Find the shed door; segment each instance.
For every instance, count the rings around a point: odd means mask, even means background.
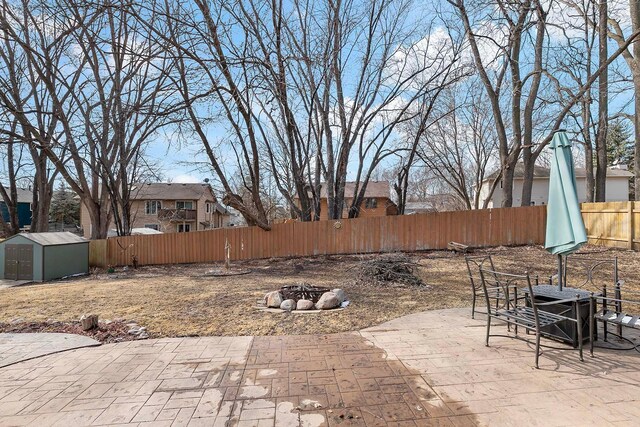
[[[12,280],[33,280],[33,249],[32,245],[18,244],[7,244],[5,247],[5,278]]]

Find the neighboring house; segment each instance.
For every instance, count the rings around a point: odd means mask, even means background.
[[[397,205],[390,199],[390,189],[389,182],[385,181],[368,181],[365,197],[360,207],[359,218],[369,217],[398,215]],[[342,212],[342,218],[348,218],[349,207],[352,203],[354,190],[355,186],[355,182],[347,182],[345,185],[345,205]],[[326,186],[323,184],[321,188],[320,200],[320,220],[328,220],[328,207]]]
[[[32,212],[31,204],[33,199],[33,195],[32,191],[24,189],[17,189],[17,209],[19,226],[21,229],[31,226]],[[4,200],[0,199],[0,213],[4,222],[9,222],[9,212]]]
[[[426,196],[423,201],[410,201],[405,203],[404,215],[409,215],[422,213],[450,211],[465,210],[465,205],[459,198],[452,194],[444,193],[432,194]]]
[[[226,209],[228,210],[229,216],[227,219],[227,225],[224,226],[234,227],[238,227],[247,226],[246,220],[244,218],[240,212],[230,207]]]
[[[630,180],[634,176],[625,168],[618,166],[607,169],[605,201],[628,201]],[[535,165],[531,199],[531,205],[543,205],[548,203],[548,193],[550,170],[547,168]],[[518,163],[515,168],[513,187],[513,206],[520,206],[523,184],[523,172],[524,168],[522,163]],[[575,168],[576,180],[579,202],[586,202],[586,168]],[[483,181],[481,189],[481,201],[486,200],[492,183],[498,172],[494,172]],[[496,188],[488,204],[487,208],[500,207],[502,202],[502,193],[500,183]]]
[[[209,184],[191,183],[187,184],[177,183],[146,183],[133,185],[131,193],[132,228],[148,228],[166,233],[177,232],[187,232],[226,227],[230,217],[229,213],[222,205],[218,203]],[[91,225],[87,208],[83,205],[81,211],[81,222],[85,237],[91,236]],[[109,228],[112,229],[116,226],[112,223]]]
[[[404,215],[410,215],[428,213],[436,211],[431,202],[421,201],[419,202],[405,202],[405,208]]]

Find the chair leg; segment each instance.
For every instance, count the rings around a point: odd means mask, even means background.
[[[590,356],[594,358],[594,325],[595,321],[592,316],[590,319],[589,329],[590,349]]]
[[[581,307],[578,301],[575,302],[576,323],[577,331],[577,335],[579,351],[579,356],[581,361],[584,361],[583,356],[583,331],[582,320]]]
[[[535,364],[535,368],[538,369],[539,369],[539,365],[540,345],[540,332],[538,331],[536,331],[536,347]]]
[[[487,314],[487,322],[486,341],[486,345],[488,348],[489,344],[490,329],[491,323],[491,318],[489,314]]]
[[[475,314],[476,296],[475,290],[473,291],[472,302],[472,306],[471,315],[472,319],[475,319],[474,314]]]
[[[594,358],[594,352],[593,354],[594,346],[594,332],[596,324],[595,322],[594,313],[594,303],[593,298],[590,304],[589,323],[589,328],[590,350],[590,356]]]

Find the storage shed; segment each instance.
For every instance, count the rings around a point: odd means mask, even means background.
[[[66,232],[45,232],[43,233],[26,233],[18,234],[0,242],[0,278],[11,280],[46,281],[76,274],[89,273],[89,241],[72,233]]]

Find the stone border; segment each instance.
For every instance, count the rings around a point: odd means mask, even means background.
[[[291,313],[300,314],[323,313],[341,311],[346,309],[348,307],[338,307],[333,309],[323,310],[316,309],[312,310],[294,310],[290,311],[274,308],[263,307],[255,306],[254,309],[265,312],[272,313]]]

